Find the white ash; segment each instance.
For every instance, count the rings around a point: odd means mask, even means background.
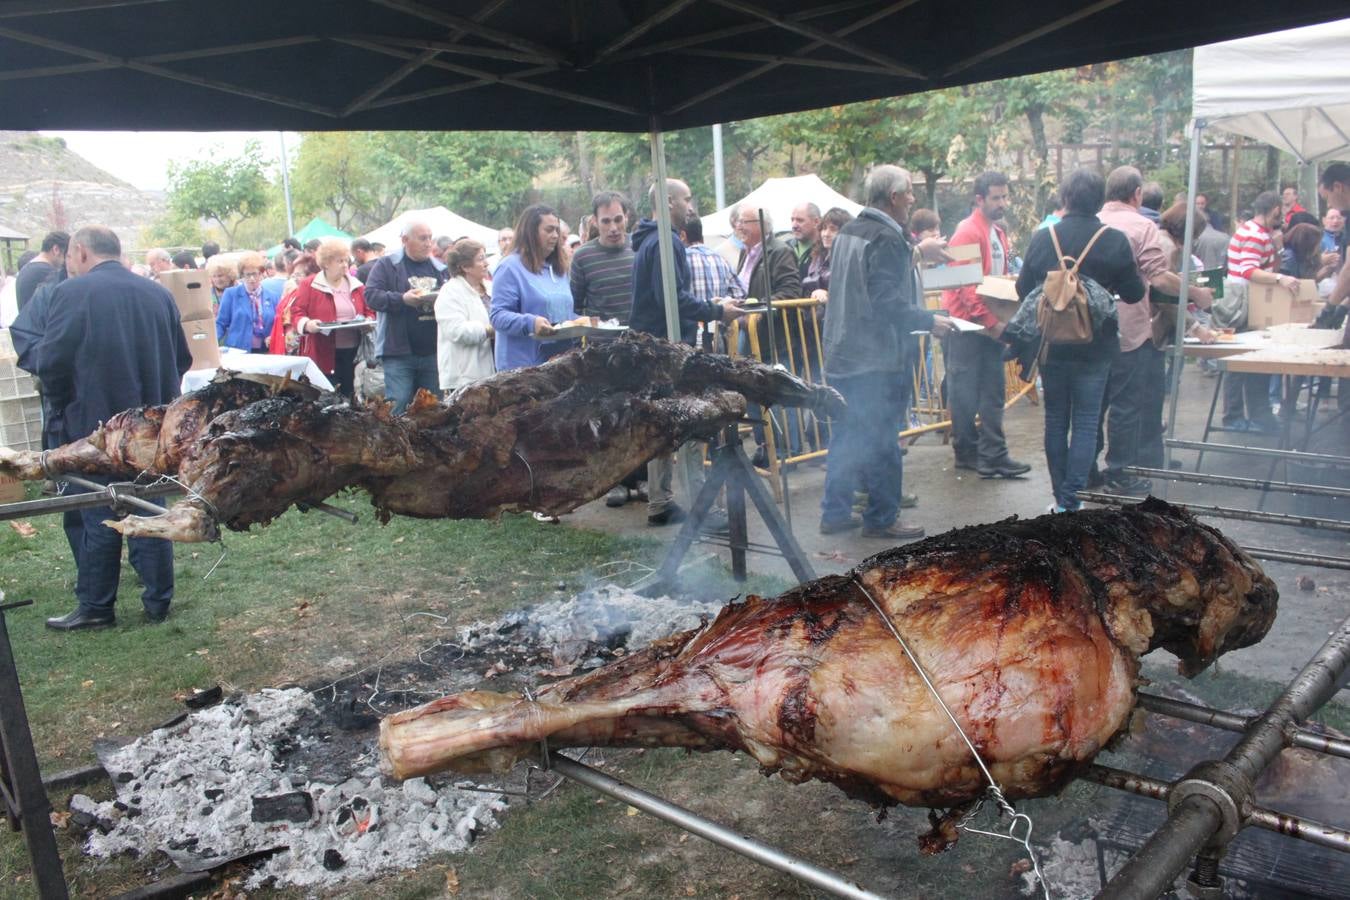
[[[302,689],[266,690],[192,714],[182,724],[151,733],[103,759],[116,785],[117,801],[98,803],[76,794],[70,807],[112,824],[107,835],[92,829],[85,849],[98,857],[160,849],[180,860],[186,856],[207,863],[279,846],[285,848],[257,866],[247,884],[254,888],[272,879],[280,885],[317,886],[370,877],[383,871],[413,867],[431,854],[466,850],[476,834],[498,827],[495,814],[507,807],[497,795],[430,787],[423,778],[394,784],[378,774],[373,737],[352,777],[340,784],[307,783],[302,773],[288,772],[281,741],[304,744],[307,735],[296,731],[297,718],[315,711],[311,695]],[[287,793],[304,789],[313,798],[314,816],[308,823],[252,822],[253,797]],[[366,832],[344,836],[335,826],[342,806],[361,796],[378,810],[378,823]],[[332,849],[342,856],[339,869],[325,868],[325,854]]]
[[[615,585],[603,585],[587,589],[569,599],[547,602],[509,613],[497,621],[470,625],[459,630],[459,641],[469,648],[488,646],[505,640],[524,640],[554,648],[559,660],[582,661],[589,650],[599,647],[611,649],[622,646],[632,651],[677,632],[694,628],[717,615],[725,603],[678,599],[663,595],[655,599]],[[587,666],[597,665],[603,660],[590,658],[582,663]]]

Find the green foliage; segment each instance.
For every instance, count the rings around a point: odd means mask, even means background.
[[[255,216],[266,207],[268,200],[268,182],[259,145],[256,141],[249,141],[240,155],[233,157],[220,157],[214,153],[208,160],[193,160],[181,166],[171,163],[169,169],[169,209],[177,220],[206,219],[215,221],[224,233],[228,245],[233,246],[235,228],[240,220]]]
[[[142,229],[139,236],[139,241],[142,247],[199,247],[207,238],[207,233],[200,220],[195,218],[185,218],[168,209],[151,224]]]
[[[417,201],[429,205],[444,205],[466,217],[489,225],[512,222],[530,201],[529,195],[535,176],[555,163],[563,154],[563,144],[556,134],[548,132],[382,132],[370,136],[374,145],[372,159],[376,168]]]
[[[368,132],[313,132],[304,134],[292,177],[293,202],[297,219],[305,219],[316,215],[328,218],[340,229],[359,232],[379,226],[395,216],[408,191],[407,185],[392,177],[381,164],[382,146],[386,137]],[[397,152],[396,141],[390,151]]]

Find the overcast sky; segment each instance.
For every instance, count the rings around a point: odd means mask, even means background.
[[[64,138],[69,148],[103,170],[139,188],[147,190],[163,190],[167,185],[168,163],[173,161],[181,164],[199,158],[207,158],[217,147],[225,156],[238,154],[250,138],[258,141],[266,158],[279,160],[280,144],[277,132],[126,132],[104,131],[43,131],[44,135]],[[286,133],[286,142],[292,165],[300,139],[298,133]]]

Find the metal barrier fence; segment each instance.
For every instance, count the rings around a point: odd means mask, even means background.
[[[770,364],[780,363],[809,382],[827,384],[821,353],[823,303],[810,298],[772,301],[767,312],[756,312],[727,325],[727,344],[730,355],[746,355]],[[751,415],[760,419],[761,426],[743,426],[762,435],[767,458],[767,470],[775,495],[781,501],[780,466],[822,459],[827,455],[831,422],[804,411],[780,410],[775,413],[762,408]],[[946,443],[951,423],[945,388],[945,367],[942,355],[942,342],[925,335],[917,337],[919,345],[918,362],[912,370],[912,403],[906,427],[897,434],[900,440],[913,439],[930,432],[941,432]],[[1033,404],[1039,403],[1033,384],[1024,384],[1019,380],[1017,362],[1007,363],[1005,409],[1027,395]],[[766,315],[774,315],[774,330],[780,348],[762,346],[760,324]],[[926,306],[935,310],[939,306],[940,294],[925,295]],[[789,450],[780,457],[779,448],[785,442]]]

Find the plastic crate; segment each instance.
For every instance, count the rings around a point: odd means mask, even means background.
[[[8,397],[0,398],[0,445],[19,450],[41,450],[42,418],[41,399],[35,392],[24,396]]]

